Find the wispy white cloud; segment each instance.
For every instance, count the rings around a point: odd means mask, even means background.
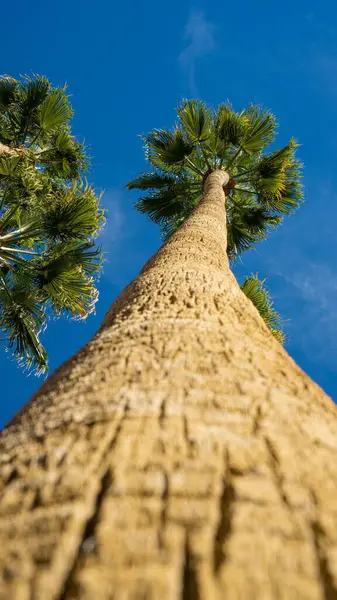
[[[295,318],[289,322],[289,334],[295,344],[312,360],[323,363],[328,366],[335,366],[337,361],[337,271],[333,270],[328,264],[317,262],[304,261],[288,268],[286,273],[277,269],[273,272],[283,280],[282,296],[288,303],[299,307]]]
[[[299,292],[303,299],[315,305],[317,310],[324,311],[337,316],[337,273],[333,273],[329,265],[325,264],[310,262],[306,267],[305,271],[295,271],[289,275],[282,276],[293,285]]]
[[[123,194],[121,190],[110,189],[105,192],[102,199],[102,205],[106,212],[106,218],[107,220],[104,228],[100,236],[99,242],[102,244],[104,250],[108,251],[119,244],[123,236],[123,232],[125,219],[125,215],[122,207],[123,197],[122,199]]]
[[[188,78],[188,83],[190,90],[193,95],[197,95],[196,80],[196,66],[198,59],[212,52],[215,48],[215,39],[214,37],[215,25],[206,19],[202,11],[192,9],[189,15],[184,34],[184,38],[186,41],[186,46],[179,56],[179,63]]]
[[[102,248],[105,260],[103,270],[105,277],[113,278],[114,281],[118,279],[117,258],[120,254],[125,240],[125,226],[126,216],[123,207],[123,192],[117,189],[109,189],[104,194],[102,200],[102,205],[105,210],[106,222],[104,227],[98,239],[98,243]]]
[[[157,248],[160,241],[148,244],[153,232],[157,232],[157,227],[144,218],[134,207],[131,194],[123,189],[112,188],[105,192],[102,199],[102,205],[106,210],[106,224],[99,237],[98,241],[105,255],[105,262],[103,268],[103,274],[105,279],[122,288],[136,275],[151,255]]]

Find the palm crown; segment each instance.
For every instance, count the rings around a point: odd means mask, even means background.
[[[155,170],[142,174],[127,185],[128,189],[139,189],[148,193],[136,201],[135,207],[160,226],[164,240],[168,239],[192,212],[203,196],[203,186],[208,174],[216,169],[224,169],[231,176],[226,187],[227,253],[231,261],[266,237],[270,229],[279,225],[283,219],[297,208],[302,198],[302,188],[300,182],[300,164],[295,155],[297,144],[292,138],[284,148],[266,153],[266,149],[274,140],[277,126],[274,116],[268,111],[258,106],[252,106],[240,113],[235,112],[229,103],[221,105],[217,111],[209,109],[203,102],[186,99],[178,109],[178,122],[172,131],[157,129],[144,136],[146,158]],[[255,305],[272,332],[279,341],[284,342],[284,335],[280,327],[281,321],[272,304],[269,292],[256,276],[250,276],[240,287]]]
[[[99,206],[99,199],[92,188],[80,179],[89,163],[83,145],[78,143],[71,134],[69,123],[73,113],[65,88],[54,89],[46,78],[38,76],[32,78],[26,77],[19,81],[9,77],[0,77],[0,325],[8,345],[23,364],[34,367],[39,371],[46,370],[48,356],[37,335],[46,324],[48,315],[65,313],[81,319],[93,310],[98,294],[93,280],[101,264],[101,251],[93,246],[94,240],[104,221],[103,213]]]
[[[227,250],[229,258],[233,260],[244,251],[252,247],[256,242],[265,238],[270,228],[279,225],[283,218],[297,208],[302,198],[302,191],[300,183],[300,163],[295,159],[296,143],[292,138],[284,148],[266,154],[265,149],[275,139],[276,125],[274,115],[258,106],[252,106],[240,113],[235,112],[229,104],[222,104],[217,111],[210,110],[203,102],[186,99],[178,109],[178,121],[173,131],[157,129],[144,136],[146,157],[155,171],[142,174],[127,185],[129,189],[147,190],[147,194],[136,202],[136,208],[161,226],[164,239],[168,238],[180,225],[198,204],[203,194],[203,184],[208,173],[215,169],[224,169],[230,174],[230,180],[226,188],[226,206],[228,245]]]

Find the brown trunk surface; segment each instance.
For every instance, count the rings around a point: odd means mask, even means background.
[[[252,304],[241,292],[229,268],[225,250],[224,173],[214,172],[207,178],[205,198],[185,224],[153,258],[113,304],[96,336],[78,353],[53,374],[1,435],[0,565],[1,569],[0,600],[333,600],[337,598],[337,407],[297,366],[270,333]]]
[[[15,149],[9,146],[5,145],[0,142],[0,157],[8,155],[9,156],[14,156],[20,153],[20,149]]]

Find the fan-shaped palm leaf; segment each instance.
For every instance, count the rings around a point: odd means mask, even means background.
[[[47,78],[38,75],[34,77],[25,76],[20,86],[20,96],[19,98],[20,106],[25,109],[23,110],[28,113],[39,107],[43,102],[46,98],[51,88],[50,84]]]
[[[188,139],[193,143],[206,141],[210,136],[212,129],[212,117],[209,110],[205,104],[200,101],[194,100],[190,101],[186,100],[177,110],[183,131]]]
[[[57,188],[53,198],[52,206],[42,207],[42,218],[45,235],[56,241],[67,242],[74,239],[81,240],[85,240],[98,234],[103,225],[105,220],[103,211],[99,208],[99,202],[100,198],[96,196],[93,190],[87,185],[75,183],[71,186]]]
[[[249,131],[249,120],[244,113],[236,113],[228,103],[219,107],[219,117],[218,121],[219,135],[220,140],[226,145],[239,146]]]
[[[171,186],[175,184],[177,180],[177,176],[152,172],[150,173],[144,173],[140,175],[136,178],[128,183],[126,187],[130,190],[135,189],[143,190],[156,189],[166,188]]]
[[[257,106],[252,106],[244,113],[248,120],[247,130],[241,145],[245,152],[252,154],[253,152],[260,151],[273,141],[275,136],[276,123],[274,115],[261,107]]]
[[[18,85],[17,81],[11,77],[7,76],[0,77],[0,112],[6,111],[8,109],[15,99]]]
[[[72,109],[64,90],[54,90],[50,93],[48,95],[39,107],[38,118],[41,129],[46,132],[50,132],[53,131],[60,126],[67,124],[72,116]]]
[[[158,224],[163,223],[168,218],[173,216],[182,210],[184,203],[184,197],[181,195],[177,195],[174,189],[163,189],[151,193],[147,196],[141,198],[136,202],[135,206],[137,210],[148,215],[151,220]]]
[[[39,339],[38,335],[46,323],[44,313],[35,292],[19,285],[10,288],[4,277],[0,277],[0,327],[6,336],[8,348],[16,357],[20,364],[28,368],[33,367],[37,373],[44,372],[47,368],[47,354]]]
[[[144,137],[146,148],[147,156],[150,162],[155,166],[159,166],[163,163],[169,166],[175,165],[182,162],[188,156],[193,152],[193,145],[185,139],[181,131],[178,129],[171,133],[164,130],[154,130],[149,135]]]

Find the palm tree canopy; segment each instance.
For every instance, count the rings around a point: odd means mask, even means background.
[[[150,219],[161,226],[163,238],[167,239],[191,213],[202,197],[204,180],[212,170],[223,168],[230,174],[230,180],[225,190],[228,237],[228,256],[232,261],[244,251],[249,249],[267,236],[269,230],[282,222],[283,218],[297,208],[302,198],[302,188],[300,182],[300,164],[295,155],[297,144],[293,138],[284,148],[269,152],[265,150],[274,140],[277,126],[274,116],[268,111],[259,106],[251,106],[239,113],[235,112],[229,104],[224,104],[214,111],[198,100],[185,100],[177,110],[178,119],[173,131],[156,129],[143,136],[146,156],[154,171],[142,174],[127,185],[128,189],[138,189],[147,193],[134,204],[138,210],[148,215]]]
[[[79,318],[85,317],[93,310],[97,297],[94,275],[98,273],[101,263],[101,250],[94,247],[94,241],[104,222],[104,215],[99,206],[100,198],[82,177],[89,164],[84,147],[71,135],[70,122],[73,112],[65,88],[53,88],[47,79],[41,76],[25,77],[19,81],[4,75],[0,80],[0,326],[8,346],[22,364],[33,367],[39,372],[47,368],[47,354],[39,340],[39,333],[46,325],[48,316],[66,314]]]

